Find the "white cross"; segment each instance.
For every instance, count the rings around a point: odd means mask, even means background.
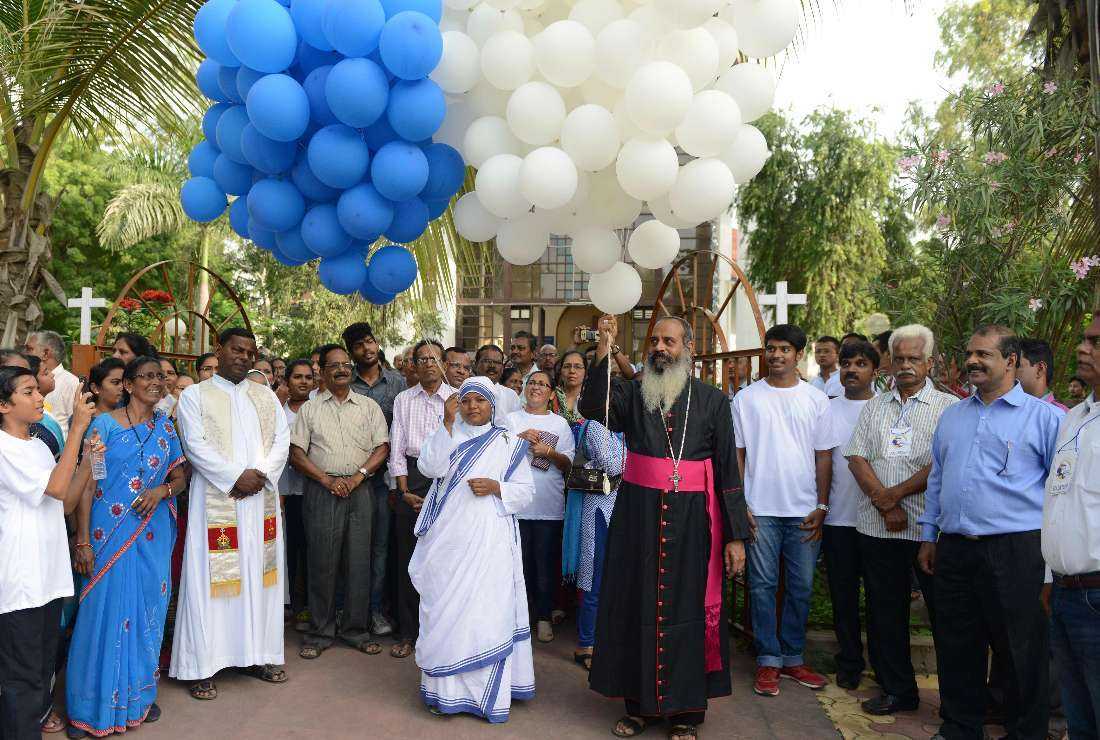
[[[792,305],[807,305],[807,294],[791,294],[787,292],[787,281],[778,281],[776,285],[776,291],[775,295],[765,294],[758,296],[758,304],[763,305],[775,305],[775,324],[788,324],[788,307]]]
[[[106,301],[102,298],[93,298],[93,292],[91,288],[85,287],[81,291],[80,299],[72,298],[68,300],[68,308],[80,308],[80,344],[87,345],[91,343],[92,309],[106,307]]]

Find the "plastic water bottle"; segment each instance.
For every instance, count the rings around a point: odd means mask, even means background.
[[[105,460],[105,452],[99,447],[100,439],[97,431],[90,439],[91,445],[91,466],[93,479],[99,481],[104,480],[107,476],[107,470]]]

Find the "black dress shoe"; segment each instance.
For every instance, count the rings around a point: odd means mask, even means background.
[[[858,689],[860,682],[860,674],[855,674],[851,675],[837,674],[836,683],[837,686],[844,689],[853,690]]]
[[[889,715],[899,711],[913,711],[917,709],[919,705],[919,700],[915,699],[905,699],[893,695],[883,694],[879,696],[862,702],[861,706],[864,712],[869,714],[878,716]]]

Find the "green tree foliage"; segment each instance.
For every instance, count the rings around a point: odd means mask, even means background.
[[[890,255],[909,255],[909,222],[893,182],[896,150],[877,136],[871,124],[838,110],[819,110],[797,126],[779,114],[769,114],[758,122],[774,153],[761,173],[738,191],[737,208],[748,239],[751,258],[749,276],[756,289],[772,290],[776,281],[787,280],[792,291],[808,293],[808,306],[794,309],[792,319],[812,334],[846,332],[877,307],[872,289],[881,276]]]

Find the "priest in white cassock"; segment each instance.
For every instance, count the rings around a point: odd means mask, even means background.
[[[237,667],[253,677],[272,683],[285,682],[284,659],[283,612],[284,549],[276,486],[289,454],[289,430],[280,404],[271,389],[245,379],[258,351],[251,332],[232,327],[219,336],[217,375],[184,390],[177,405],[179,432],[189,462],[193,466],[184,557],[170,671],[171,677],[193,682],[190,692],[195,699],[215,699],[218,693],[212,677],[224,667]]]
[[[420,596],[420,629],[415,660],[422,671],[421,696],[433,714],[470,713],[496,723],[507,721],[512,699],[528,700],[534,697],[534,677],[527,601],[516,512],[522,510],[534,497],[535,487],[527,456],[527,443],[500,426],[492,380],[482,376],[469,378],[445,404],[444,424],[424,443],[418,462],[419,471],[435,481],[422,506],[415,528],[418,541],[409,566],[409,575]]]

